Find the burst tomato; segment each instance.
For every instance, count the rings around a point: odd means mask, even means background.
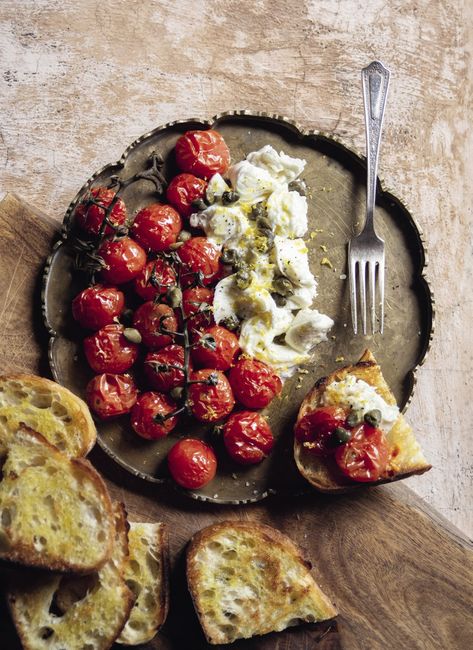
[[[389,459],[389,447],[385,436],[381,430],[370,426],[365,423],[353,429],[351,440],[337,448],[335,454],[335,461],[343,474],[354,481],[363,482],[371,482],[376,481],[385,476]]]
[[[188,131],[177,140],[175,147],[176,163],[182,171],[191,173],[203,178],[208,179],[216,173],[224,174],[228,169],[230,161],[230,152],[223,138],[217,131],[210,130],[204,130]]]
[[[88,329],[97,330],[113,322],[122,312],[125,304],[124,295],[121,291],[113,287],[107,287],[100,285],[96,285],[85,289],[78,294],[74,299],[72,303],[72,313],[75,320],[83,327]]]
[[[184,314],[187,318],[187,324],[190,332],[199,331],[213,324],[213,315],[210,309],[213,303],[214,295],[214,290],[206,287],[193,287],[184,290],[182,297],[182,305]]]
[[[86,388],[86,401],[92,411],[102,419],[105,419],[125,414],[129,412],[137,400],[138,391],[131,376],[126,374],[122,375],[106,373],[94,377],[89,382]]]
[[[242,404],[248,408],[255,409],[260,409],[266,407],[272,400],[277,395],[282,391],[282,384],[281,380],[271,367],[264,363],[253,358],[241,356],[229,373],[229,379],[236,399]]]
[[[168,250],[170,245],[176,242],[178,235],[182,228],[182,223],[180,215],[174,208],[168,205],[156,203],[148,206],[139,211],[134,220],[131,230],[131,234],[141,246],[152,251],[163,251]]]
[[[187,438],[189,439],[182,439],[173,446],[168,455],[168,465],[172,478],[181,486],[187,489],[197,489],[202,487],[209,483],[214,477],[217,469],[217,460],[213,451],[210,447],[199,440]]]
[[[86,200],[78,205],[75,211],[75,217],[77,222],[81,229],[90,234],[95,235],[99,234],[105,215],[106,210],[110,205],[115,195],[115,191],[104,187],[98,187],[92,189],[90,193],[91,197],[96,203],[91,203]],[[118,198],[111,211],[109,218],[110,222],[117,226],[124,225],[127,216],[125,204],[122,199]],[[115,230],[107,224],[104,230],[104,234],[112,234]]]
[[[178,416],[174,416],[168,417],[162,421],[156,420],[156,416],[167,416],[177,409],[176,403],[168,396],[158,392],[145,392],[140,395],[132,409],[131,414],[131,424],[135,432],[143,438],[153,440],[161,438],[167,435],[176,425],[178,421]]]
[[[184,217],[188,217],[191,213],[197,211],[192,207],[192,202],[203,197],[204,197],[207,184],[205,181],[191,174],[183,173],[174,177],[169,184],[167,189],[166,196],[170,204]]]
[[[146,263],[146,254],[142,247],[129,237],[122,237],[115,240],[106,240],[100,247],[98,253],[100,257],[104,260],[105,266],[100,273],[103,281],[110,284],[122,284],[132,280],[140,274]]]
[[[206,328],[195,337],[201,342],[192,349],[192,358],[195,364],[200,367],[211,368],[224,371],[230,368],[239,350],[239,341],[237,336],[222,326],[216,325]]]
[[[135,311],[133,319],[133,325],[140,333],[144,344],[151,349],[156,349],[161,348],[172,343],[172,337],[169,335],[160,331],[161,328],[171,332],[177,332],[177,320],[173,311],[168,305],[156,303],[149,301],[144,303]]]
[[[235,402],[231,387],[225,375],[221,372],[217,370],[207,369],[203,369],[192,373],[191,380],[199,383],[192,383],[189,388],[189,399],[191,411],[195,418],[202,422],[214,422],[227,416],[233,409]]]
[[[194,237],[185,242],[178,250],[178,254],[182,263],[181,280],[182,286],[187,287],[195,282],[198,273],[201,275],[201,280],[204,285],[208,285],[216,279],[220,270],[220,265],[219,261],[220,255],[219,249],[205,237]]]
[[[184,348],[178,345],[169,345],[155,352],[148,353],[145,359],[144,366],[144,372],[149,385],[155,389],[165,393],[169,392],[174,388],[182,386],[184,381],[184,373],[182,369],[184,366]],[[163,365],[172,366],[167,369],[161,369],[158,367]],[[193,370],[191,364],[189,364],[189,371]]]
[[[144,300],[148,301],[154,299],[156,295],[161,295],[165,294],[169,287],[176,284],[176,275],[171,265],[161,258],[157,258],[148,262],[138,276],[134,279],[134,288],[137,294]]]
[[[265,418],[253,411],[241,411],[231,415],[225,425],[223,431],[223,438],[226,449],[232,459],[241,464],[246,465],[260,463],[271,451],[274,444],[274,438],[270,427]]]
[[[122,373],[128,370],[134,363],[138,356],[139,346],[127,340],[124,335],[124,327],[119,324],[109,324],[92,335],[84,339],[83,343],[83,347],[86,358],[91,368],[97,373]]]
[[[331,444],[332,434],[337,427],[345,427],[346,419],[348,413],[348,409],[338,406],[326,406],[317,408],[303,416],[295,426],[295,436],[298,441],[304,443],[310,443],[307,447],[316,455],[324,455],[332,453],[336,450],[336,445]]]

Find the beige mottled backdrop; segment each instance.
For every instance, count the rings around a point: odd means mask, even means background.
[[[306,126],[336,134],[361,151],[364,141],[359,69],[378,57],[393,71],[380,171],[389,185],[409,206],[426,233],[430,255],[430,274],[438,304],[434,346],[419,376],[418,389],[408,413],[435,468],[425,476],[409,481],[409,485],[469,535],[473,534],[472,487],[473,483],[472,350],[472,208],[471,63],[473,2],[456,0],[292,0],[123,1],[115,0],[1,0],[0,13],[0,190],[14,191],[59,221],[72,197],[92,171],[117,158],[132,139],[162,123],[177,118],[211,115],[222,110],[241,108],[282,113]]]

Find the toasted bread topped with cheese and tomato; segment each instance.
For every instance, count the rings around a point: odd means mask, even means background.
[[[329,492],[340,492],[347,491],[365,484],[377,484],[397,480],[429,470],[431,466],[426,460],[410,426],[398,409],[395,398],[383,376],[380,367],[370,351],[366,350],[356,364],[338,369],[328,376],[320,379],[302,403],[295,426],[294,454],[297,466],[304,478],[320,491]]]

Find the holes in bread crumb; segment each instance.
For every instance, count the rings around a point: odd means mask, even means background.
[[[152,593],[148,591],[147,591],[144,596],[142,600],[144,608],[149,611],[152,612],[156,607],[156,600]]]
[[[128,627],[136,631],[140,631],[144,630],[147,626],[146,626],[145,622],[137,620],[129,620],[128,623]]]
[[[40,409],[46,409],[51,407],[52,401],[52,397],[50,393],[43,393],[32,393],[29,400],[32,405]]]
[[[144,546],[148,546],[149,544],[149,540],[147,538],[143,537],[142,538],[141,536],[140,541]]]
[[[232,641],[236,632],[236,627],[232,625],[228,624],[226,625],[219,625],[218,628],[230,641]]]
[[[213,598],[215,595],[215,591],[212,589],[207,589],[202,592],[202,596],[205,598]]]
[[[43,550],[47,544],[47,539],[43,536],[39,536],[35,535],[33,538],[33,545],[36,551],[39,552]]]
[[[148,569],[152,575],[154,579],[157,579],[160,573],[160,563],[158,559],[154,557],[149,553],[147,553],[146,558],[146,562]]]
[[[39,628],[38,633],[39,638],[43,640],[46,640],[50,638],[54,635],[54,630],[50,627],[46,626],[42,626],[44,627]]]
[[[53,401],[51,406],[51,410],[54,415],[60,419],[62,419],[68,417],[68,412],[64,405],[57,401]]]
[[[3,528],[7,528],[11,525],[14,514],[10,508],[4,508],[1,513],[0,521]]]
[[[214,550],[216,551],[222,548],[222,544],[221,543],[217,541],[213,541],[208,544],[208,549],[214,551]]]
[[[226,559],[233,559],[237,557],[237,551],[233,549],[230,549],[222,553],[222,556]]]
[[[142,588],[140,584],[133,580],[129,579],[125,581],[129,589],[132,591],[136,598],[138,598]]]
[[[59,471],[57,467],[53,466],[47,466],[46,468],[46,472],[49,476],[53,476],[54,475]]]
[[[102,530],[100,530],[97,536],[97,540],[100,542],[104,542],[106,539],[106,535],[104,531]]]
[[[140,575],[141,573],[140,566],[138,562],[134,559],[130,559],[129,562],[129,567],[132,572],[136,575]]]

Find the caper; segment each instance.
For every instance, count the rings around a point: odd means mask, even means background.
[[[205,210],[208,206],[202,198],[194,199],[191,203],[191,207],[195,209],[196,210],[201,211]]]
[[[175,251],[173,250],[178,250],[184,243],[184,241],[177,241],[169,245],[169,249]]]
[[[140,333],[137,329],[133,328],[125,328],[123,332],[124,337],[129,341],[138,344],[142,342],[142,337]]]
[[[362,411],[356,410],[351,410],[346,420],[349,427],[354,427],[359,424],[363,421],[363,415]]]
[[[168,289],[167,293],[167,297],[169,301],[170,306],[174,309],[180,306],[182,301],[182,291],[178,286],[173,286]]]
[[[229,190],[222,193],[222,197],[221,198],[222,202],[224,205],[228,205],[234,203],[239,200],[239,195],[237,192]]]
[[[191,233],[185,230],[182,230],[179,234],[177,238],[177,241],[182,242],[188,241],[192,236]]]
[[[272,230],[266,229],[262,229],[262,235],[267,239],[268,243],[268,248],[272,247],[274,243],[274,238],[275,236]]]
[[[240,322],[237,316],[233,315],[232,315],[223,319],[221,322],[222,325],[229,330],[232,331],[236,330],[240,326]]]
[[[373,427],[378,427],[380,422],[382,418],[382,414],[380,410],[376,409],[373,409],[373,410],[366,412],[364,416],[364,421],[368,424]]]
[[[303,196],[307,196],[307,186],[304,180],[298,179],[295,180],[290,182],[287,188],[291,191],[296,191]]]
[[[171,390],[170,394],[173,399],[178,400],[181,398],[183,392],[183,388],[181,387],[176,387]]]
[[[249,271],[245,269],[241,269],[235,276],[235,281],[238,288],[243,290],[249,287],[251,283],[251,276]]]
[[[250,214],[250,219],[255,220],[256,220],[265,216],[266,212],[266,211],[262,203],[258,203],[252,207],[252,210]]]
[[[332,439],[334,443],[338,445],[347,443],[351,438],[351,432],[346,429],[342,427],[336,427],[333,432]]]
[[[290,280],[284,276],[280,276],[273,280],[273,287],[276,293],[278,293],[286,297],[294,293],[293,286]]]
[[[222,264],[227,265],[234,265],[237,260],[239,259],[240,255],[236,249],[228,248],[224,248],[221,255],[220,260]]]
[[[285,297],[278,293],[271,293],[271,297],[272,297],[277,306],[282,307],[286,305],[287,301]]]
[[[269,220],[267,218],[263,217],[259,217],[256,222],[257,227],[260,229],[269,230],[271,231],[271,224]]]

